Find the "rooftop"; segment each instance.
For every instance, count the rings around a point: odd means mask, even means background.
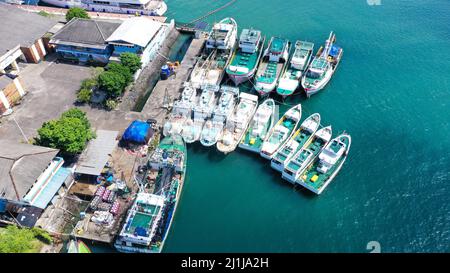
[[[116,131],[97,130],[96,135],[98,136],[89,142],[86,150],[82,153],[78,162],[78,165],[75,170],[75,173],[88,175],[92,175],[96,176],[100,175],[102,171],[109,159],[113,151],[117,144],[117,140],[118,132]]]
[[[110,37],[105,40],[108,42],[123,42],[138,45],[144,48],[151,40],[161,27],[163,23],[148,18],[138,17],[134,17],[126,20],[114,31]]]
[[[27,144],[23,144],[5,140],[0,140],[0,195],[10,200],[18,200],[22,199],[33,185],[37,179],[44,171],[56,156],[59,151],[60,150]]]
[[[12,5],[0,2],[0,16],[1,20],[0,27],[0,56],[4,54],[7,51],[19,45],[28,47],[32,45],[36,40],[40,38],[58,22],[56,20],[39,15],[35,13],[29,12]]]
[[[121,24],[117,22],[110,22],[106,21],[89,19],[74,18],[58,31],[54,35],[50,42],[56,44],[67,44],[77,46],[84,45],[88,45],[95,48],[104,48],[107,40]]]

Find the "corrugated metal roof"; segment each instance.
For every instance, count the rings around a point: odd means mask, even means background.
[[[152,20],[147,18],[137,17],[126,19],[115,31],[114,31],[110,37],[105,40],[108,42],[120,42],[122,41],[131,44],[138,45],[144,48],[148,44],[160,28],[161,28],[162,24],[161,22]]]
[[[108,161],[111,153],[112,153],[118,142],[116,139],[118,135],[118,131],[97,130],[96,134],[97,136],[95,139],[90,141],[88,145],[86,150],[83,152],[78,161],[78,165],[75,170],[75,173],[81,174],[92,175],[96,176],[101,174],[101,172]]]
[[[27,144],[16,143],[8,140],[0,140],[0,197],[3,195],[6,199],[13,200],[19,200],[25,196],[25,195],[37,179],[48,166],[60,150]]]

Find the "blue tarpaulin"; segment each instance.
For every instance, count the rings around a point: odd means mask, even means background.
[[[142,121],[136,120],[135,119],[125,131],[122,137],[122,140],[131,142],[140,143],[142,144],[147,142],[148,141],[148,137],[150,126],[151,125],[147,123]]]
[[[341,48],[335,45],[334,44],[331,48],[329,55],[333,57],[337,57],[338,53],[339,54],[340,49]]]

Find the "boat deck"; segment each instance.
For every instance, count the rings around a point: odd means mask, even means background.
[[[247,68],[248,71],[239,71],[239,69],[235,70],[237,71],[232,71],[232,73],[238,75],[245,74],[256,66],[256,65],[258,58],[259,51],[257,51],[253,53],[245,53],[240,50],[238,50],[232,60],[229,66],[230,67],[242,67]],[[229,69],[228,72],[230,72]]]

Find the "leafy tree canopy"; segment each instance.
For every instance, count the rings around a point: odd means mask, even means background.
[[[110,97],[117,97],[121,95],[126,85],[126,81],[125,77],[121,74],[113,71],[106,71],[100,75],[98,80],[101,89],[105,90]]]
[[[33,229],[24,228],[20,228],[12,225],[5,228],[0,228],[0,253],[21,253],[38,252],[43,244],[38,241],[48,244],[52,243],[51,237],[44,231],[40,229],[33,228]]]
[[[38,131],[38,136],[36,139],[36,144],[43,146],[60,149],[63,154],[72,155],[78,154],[82,152],[86,146],[88,141],[95,137],[94,134],[90,128],[90,124],[85,113],[78,109],[74,108],[63,113],[60,119],[56,120],[52,120],[44,123],[42,127]]]
[[[83,8],[77,7],[72,7],[71,9],[70,7],[66,14],[66,18],[67,22],[74,18],[83,18],[88,19],[90,18],[87,12]]]
[[[129,68],[132,74],[133,74],[138,70],[141,68],[142,64],[139,56],[133,53],[131,53],[125,52],[127,53],[122,53],[120,56],[120,60],[121,64]]]
[[[124,77],[126,81],[126,85],[128,85],[133,79],[133,75],[131,72],[130,68],[119,63],[109,63],[107,67],[107,70],[111,72],[114,72],[120,74]]]

